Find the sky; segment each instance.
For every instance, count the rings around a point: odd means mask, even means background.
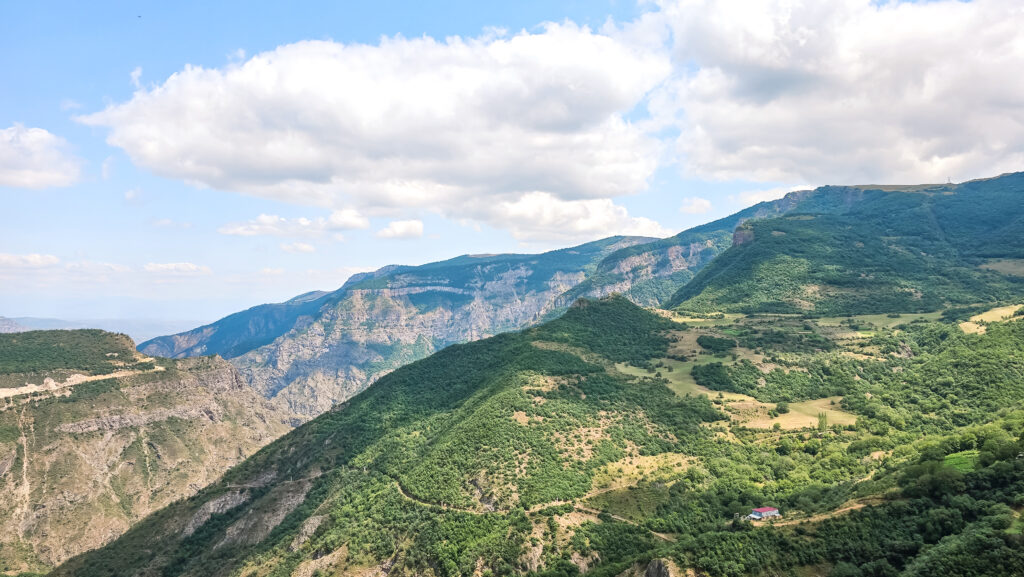
[[[538,252],[621,234],[665,237],[790,191],[826,184],[956,182],[1024,169],[1024,5],[1012,0],[964,2],[626,0],[489,2],[43,2],[0,2],[0,316],[209,321],[256,304],[280,301],[310,290],[335,290],[351,274],[390,264],[420,264],[467,253]]]

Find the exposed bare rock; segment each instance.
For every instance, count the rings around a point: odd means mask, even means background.
[[[85,433],[99,431],[114,431],[128,427],[137,427],[173,418],[188,420],[199,419],[205,419],[215,423],[223,419],[223,410],[219,405],[215,404],[205,407],[179,407],[172,409],[165,409],[139,414],[117,414],[70,423],[63,424],[57,427],[57,431],[69,433]]]
[[[224,538],[216,545],[217,548],[230,545],[252,545],[258,543],[268,536],[273,529],[296,507],[301,504],[312,483],[307,480],[290,483],[281,483],[249,508],[243,516],[227,528]]]
[[[248,500],[248,494],[237,490],[228,492],[205,503],[201,507],[192,517],[185,526],[182,532],[182,537],[187,537],[191,535],[200,527],[208,521],[211,516],[215,514],[221,514],[240,505]]]
[[[290,551],[297,551],[316,531],[327,517],[324,515],[315,515],[306,519],[300,528],[298,533],[293,540],[289,547]]]
[[[114,540],[149,513],[196,492],[217,479],[231,467],[290,429],[291,415],[274,409],[267,401],[253,391],[230,364],[220,358],[197,358],[159,362],[158,370],[119,372],[113,381],[107,374],[104,386],[78,397],[92,381],[38,391],[31,402],[20,402],[18,396],[0,407],[0,430],[18,431],[14,437],[0,437],[0,560],[11,567],[20,567],[27,571],[43,571],[71,557]],[[246,493],[243,489],[227,494],[187,524],[187,533],[195,530],[209,515],[236,506]]]

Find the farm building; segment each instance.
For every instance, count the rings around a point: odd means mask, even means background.
[[[757,520],[761,520],[773,517],[777,517],[780,516],[779,509],[772,507],[762,507],[751,510],[753,511],[747,517],[748,519]]]

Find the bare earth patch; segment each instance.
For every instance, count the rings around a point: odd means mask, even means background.
[[[960,327],[965,333],[972,334],[984,334],[986,331],[985,323],[998,322],[1012,318],[1017,311],[1021,309],[1024,305],[1020,304],[994,308],[978,315],[973,316],[966,322],[960,323]]]

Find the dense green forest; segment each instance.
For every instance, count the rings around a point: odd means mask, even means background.
[[[227,474],[222,482],[153,516],[108,547],[73,560],[55,574],[128,575],[144,570],[164,575],[289,575],[315,567],[332,576],[382,564],[397,575],[536,574],[551,577],[577,574],[616,575],[635,563],[659,556],[713,576],[768,575],[1007,575],[1024,571],[1024,544],[1018,510],[1024,503],[1024,354],[1024,323],[1013,320],[988,324],[984,334],[964,334],[953,321],[879,316],[832,319],[733,317],[679,320],[653,314],[615,297],[601,301],[581,301],[561,318],[534,329],[449,348],[392,373],[353,400],[274,443]],[[195,517],[203,504],[239,491],[245,503],[212,516],[188,537],[172,529]],[[272,514],[284,501],[296,503],[269,532],[254,541],[238,540],[239,528]],[[780,507],[784,521],[774,526],[742,520],[752,507]],[[686,358],[692,370],[684,371],[672,356]]]
[[[64,369],[72,369],[89,374],[106,374],[127,363],[133,363],[137,355],[133,343],[129,337],[96,329],[53,330],[0,334],[0,374],[23,373],[41,373]]]

